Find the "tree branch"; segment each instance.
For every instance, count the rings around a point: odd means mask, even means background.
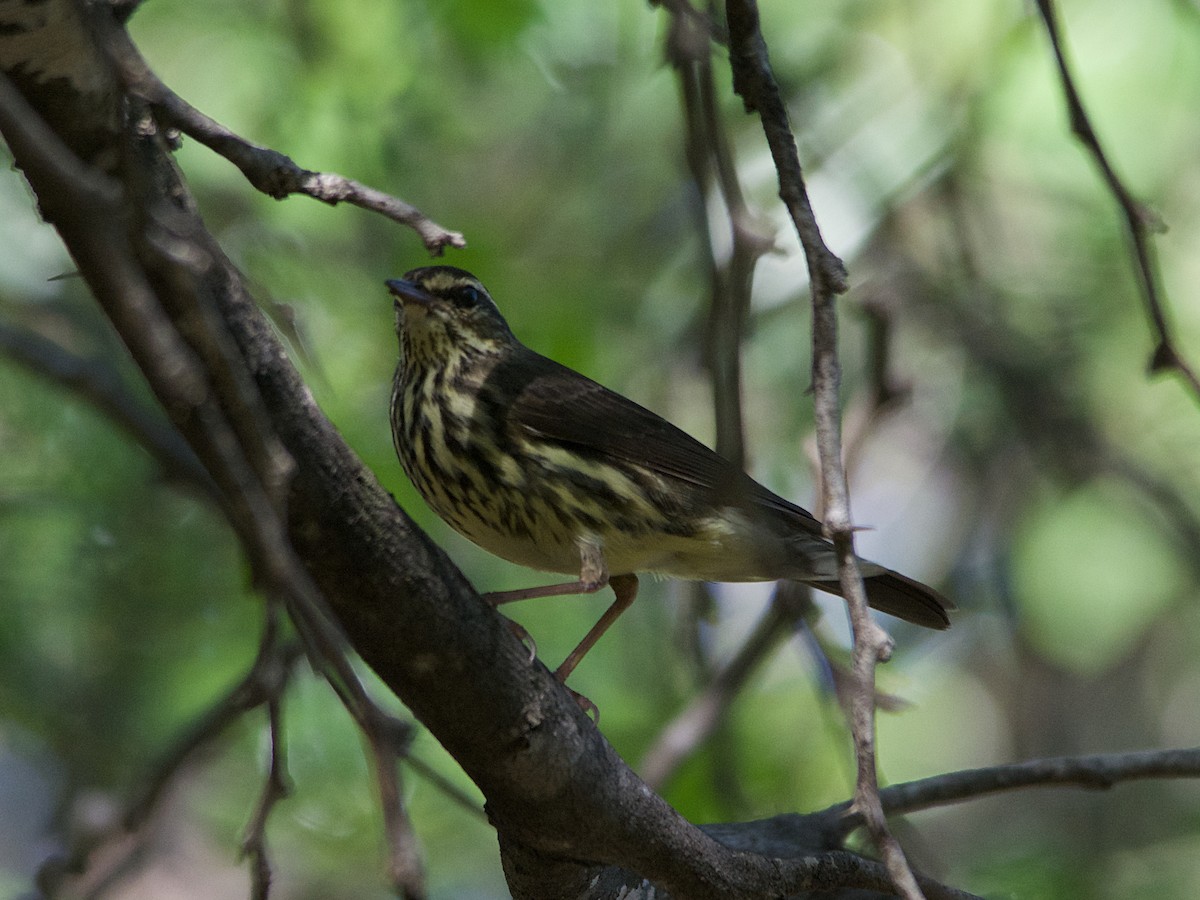
[[[384,832],[389,854],[389,874],[398,896],[407,900],[422,900],[426,895],[424,866],[415,832],[404,805],[398,766],[399,761],[407,757],[416,730],[408,723],[393,716],[375,723],[367,735],[383,816]]]
[[[1200,747],[1039,759],[1018,763],[953,772],[883,788],[880,793],[884,809],[890,814],[908,813],[990,795],[1033,787],[1081,787],[1104,791],[1126,781],[1151,779],[1200,777]],[[839,803],[818,814],[836,819],[838,830],[843,836],[863,824],[862,816],[848,803]]]
[[[835,297],[847,288],[845,268],[824,242],[809,201],[785,105],[773,75],[754,0],[729,0],[726,7],[735,92],[742,96],[748,111],[758,111],[779,177],[780,195],[793,221],[806,255],[810,277],[813,313],[813,384],[815,420],[820,460],[825,527],[836,548],[841,589],[849,607],[853,636],[853,670],[856,686],[852,699],[850,721],[857,763],[855,806],[865,817],[870,834],[883,857],[897,889],[908,899],[923,896],[900,846],[889,831],[879,800],[875,758],[875,706],[874,667],[891,656],[891,639],[871,616],[854,551],[852,518],[842,457],[839,403],[840,368],[837,349],[837,316]]]
[[[155,75],[124,31],[116,30],[109,45],[121,78],[128,90],[151,104],[173,126],[233,163],[256,189],[276,199],[283,199],[292,194],[303,194],[333,206],[345,202],[380,214],[416,231],[428,251],[435,256],[442,255],[446,247],[464,248],[467,242],[461,233],[445,229],[406,201],[334,173],[322,173],[304,169],[283,153],[252,143],[198,110],[176,94]]]
[[[1116,199],[1124,215],[1139,283],[1150,320],[1159,342],[1148,365],[1151,372],[1175,370],[1190,389],[1196,400],[1200,401],[1200,374],[1184,360],[1177,347],[1160,292],[1158,271],[1150,241],[1151,234],[1166,229],[1158,215],[1136,199],[1116,172],[1101,144],[1084,106],[1066,59],[1057,23],[1053,0],[1037,0],[1037,6],[1051,43],[1068,110],[1072,131],[1094,160],[1108,188]]]
[[[286,756],[282,723],[282,695],[274,695],[267,700],[269,751],[268,765],[261,794],[242,841],[241,853],[250,860],[251,872],[251,900],[268,900],[272,873],[267,849],[266,832],[267,821],[276,803],[287,796],[290,790],[286,767]]]

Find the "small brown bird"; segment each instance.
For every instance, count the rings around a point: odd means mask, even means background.
[[[792,579],[840,596],[835,554],[818,521],[806,510],[774,494],[728,461],[649,410],[519,343],[481,282],[463,269],[430,265],[386,282],[394,302],[400,353],[391,399],[391,424],[396,451],[409,478],[433,510],[462,535],[499,557],[539,570],[579,575],[573,582],[484,595],[493,604],[534,597],[593,592],[611,584],[616,600],[555,673],[562,682],[637,594],[637,572],[724,583]],[[950,603],[930,587],[865,559],[860,564],[871,606],[914,623],[937,629],[948,628]]]

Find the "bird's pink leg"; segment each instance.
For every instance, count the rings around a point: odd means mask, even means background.
[[[636,575],[627,574],[610,577],[609,582],[614,591],[615,601],[556,670],[555,677],[563,683],[586,654],[621,614],[633,603],[638,591],[638,580]]]
[[[601,547],[592,542],[580,541],[581,566],[580,578],[572,582],[484,594],[483,598],[494,607],[520,600],[544,597],[595,593],[607,584],[612,586],[615,596],[614,602],[555,671],[555,677],[563,683],[586,654],[624,611],[633,603],[638,591],[637,575],[627,574],[609,576]],[[586,698],[572,690],[577,701],[587,711],[594,712],[598,720],[598,709]],[[517,636],[527,639],[529,634],[519,626],[521,634]]]

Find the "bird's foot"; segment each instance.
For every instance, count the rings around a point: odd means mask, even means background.
[[[598,707],[587,697],[564,684],[564,685],[575,701],[591,720],[594,726],[598,726],[600,718],[600,712]]]
[[[526,628],[515,621],[504,617],[505,624],[510,632],[525,646],[528,651],[528,663],[532,664],[537,656],[537,646],[536,642]]]

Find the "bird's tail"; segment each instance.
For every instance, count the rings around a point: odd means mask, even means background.
[[[932,588],[897,572],[869,563],[863,563],[864,583],[869,604],[876,609],[918,625],[939,630],[948,628],[950,624],[948,611],[956,608],[952,602]],[[839,596],[843,596],[840,584],[837,580],[810,580],[812,586]]]

